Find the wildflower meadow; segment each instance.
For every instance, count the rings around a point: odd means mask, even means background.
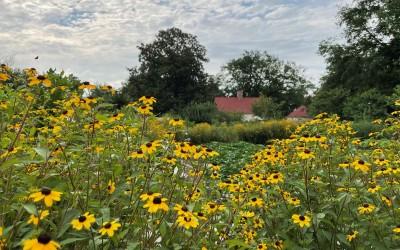
[[[219,152],[211,147],[192,144],[189,137],[178,141],[175,135],[185,129],[186,121],[172,117],[153,115],[155,105],[163,106],[155,97],[145,96],[113,113],[108,112],[102,98],[91,97],[90,92],[96,90],[113,93],[113,88],[84,82],[78,86],[50,75],[42,75],[33,68],[27,69],[15,76],[8,66],[3,64],[0,73],[0,249],[46,250],[67,249],[252,249],[400,249],[400,139],[400,111],[393,111],[388,118],[374,121],[383,128],[364,139],[357,138],[351,124],[335,115],[320,114],[313,119],[297,125],[294,133],[287,139],[273,140],[252,156],[244,155],[249,161],[228,176],[222,169],[229,168],[223,161],[218,161]],[[154,120],[162,124],[156,129],[150,125]],[[395,104],[400,110],[400,99]]]

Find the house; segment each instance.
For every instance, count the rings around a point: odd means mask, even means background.
[[[311,119],[311,116],[308,114],[307,109],[304,105],[303,105],[296,108],[289,114],[288,113],[287,119],[292,120],[301,121]]]
[[[222,112],[242,113],[243,115],[242,120],[247,121],[259,119],[258,117],[254,115],[252,109],[252,105],[260,98],[256,97],[243,97],[243,91],[238,91],[236,97],[215,97],[214,101],[218,110]]]

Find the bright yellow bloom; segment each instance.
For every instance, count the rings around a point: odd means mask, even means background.
[[[86,212],[84,215],[78,216],[80,217],[71,221],[71,224],[73,228],[79,231],[83,229],[89,230],[92,224],[96,222],[94,215],[89,213],[90,212]]]
[[[370,165],[364,161],[360,159],[361,160],[357,160],[352,163],[352,167],[353,166],[355,170],[358,170],[364,173],[368,173],[369,169],[370,169]]]
[[[39,213],[40,215],[39,217],[36,217],[36,216],[32,214],[31,216],[30,214],[30,219],[28,220],[28,224],[32,224],[37,225],[39,224],[39,218],[40,217],[40,221],[47,217],[49,215],[49,211],[48,210],[44,210]]]
[[[364,203],[366,204],[361,205],[363,206],[358,207],[358,212],[361,214],[367,214],[371,213],[375,210],[375,206],[372,204]]]
[[[273,245],[272,244],[273,248],[274,248],[278,250],[283,250],[284,248],[284,244],[282,240],[278,240],[276,241],[275,241]]]
[[[191,213],[186,213],[186,214],[178,216],[177,220],[176,221],[180,227],[184,227],[185,229],[194,228],[198,227],[199,223],[197,218]]]
[[[261,243],[257,245],[257,250],[267,250],[268,248],[267,244],[263,243]]]
[[[99,232],[102,236],[107,235],[110,237],[113,237],[115,232],[121,227],[121,224],[114,220],[115,221],[109,222],[104,222]]]
[[[283,182],[284,178],[282,174],[278,172],[271,174],[268,178],[268,182],[271,184],[278,184],[279,182]]]
[[[2,73],[0,71],[0,83],[2,81],[6,81],[10,78],[8,74]]]
[[[146,204],[142,207],[144,208],[148,208],[148,212],[151,213],[155,213],[159,210],[168,211],[169,209],[168,205],[166,204],[167,198],[155,197],[153,198],[148,200]]]
[[[143,151],[144,150],[138,149],[140,150],[134,151],[129,155],[129,156],[134,159],[141,159],[145,157],[145,155]]]
[[[110,179],[107,186],[107,190],[109,194],[110,194],[114,193],[116,188],[115,186],[115,182],[114,182],[111,180]]]
[[[140,199],[143,201],[149,200],[153,200],[156,197],[160,197],[161,195],[161,193],[157,193],[150,192],[140,195]]]
[[[82,83],[79,87],[79,89],[87,89],[91,90],[96,89],[96,85],[90,84],[89,82],[85,81],[86,82],[82,82]]]
[[[294,214],[293,213],[292,218],[293,223],[298,224],[301,228],[306,227],[310,227],[311,223],[311,219],[310,217],[305,215]]]
[[[118,121],[121,120],[122,117],[124,117],[124,114],[122,113],[116,113],[112,115],[109,119],[110,122]]]
[[[36,192],[30,195],[29,197],[31,200],[32,198],[34,202],[38,202],[42,200],[44,200],[44,202],[47,207],[51,207],[52,206],[54,201],[60,201],[61,199],[61,192],[51,190],[50,188],[44,187],[39,191],[41,192]]]
[[[169,164],[174,165],[175,165],[177,161],[178,160],[170,156],[168,156],[164,158],[163,157],[162,161]]]
[[[353,231],[349,233],[346,237],[346,239],[350,242],[355,239],[358,234],[358,231]]]
[[[39,75],[37,76],[33,76],[29,77],[29,86],[35,86],[40,84],[41,83],[46,87],[50,87],[52,86],[52,82],[48,79],[46,75]]]
[[[151,105],[156,102],[157,102],[156,98],[151,96],[143,96],[139,98],[139,101],[146,105]]]
[[[302,152],[298,153],[299,158],[304,160],[306,159],[310,159],[315,158],[315,154],[309,150],[308,149],[304,149]]]
[[[23,241],[23,250],[56,250],[60,248],[60,245],[56,242],[52,240],[51,236],[50,236],[47,234],[42,233],[36,238],[31,239]]]
[[[300,199],[296,198],[288,198],[287,201],[289,204],[296,206],[300,205],[301,201],[300,203]]]
[[[368,192],[373,193],[375,193],[381,189],[381,186],[374,184],[373,184],[368,188]]]
[[[246,204],[251,206],[254,207],[262,207],[264,203],[262,199],[256,197],[252,197],[254,198],[251,198],[249,202]]]
[[[392,231],[397,234],[400,234],[400,225],[398,225],[394,228],[393,229]]]
[[[209,202],[203,206],[203,208],[208,214],[212,214],[218,211],[223,211],[225,210],[225,206],[222,204],[217,204],[213,202]]]
[[[184,126],[184,120],[179,119],[175,118],[176,119],[172,119],[169,121],[169,125],[173,126],[174,127],[180,127]]]
[[[139,114],[144,115],[150,115],[154,114],[152,112],[153,108],[151,106],[147,105],[143,105],[136,108],[136,110],[137,110]]]
[[[146,154],[153,154],[157,149],[159,145],[160,147],[160,142],[158,141],[151,141],[153,142],[149,142],[145,144],[140,147],[142,151]]]

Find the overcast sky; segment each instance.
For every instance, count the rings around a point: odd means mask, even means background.
[[[315,84],[324,72],[325,66],[323,58],[317,54],[319,42],[329,38],[340,39],[341,32],[337,25],[337,10],[350,0],[164,0],[54,0],[50,1],[38,0],[0,0],[0,58],[12,57],[14,67],[34,67],[42,71],[51,67],[71,73],[82,79],[101,84],[105,83],[119,86],[128,76],[127,68],[138,64],[138,51],[136,47],[139,43],[152,41],[159,30],[174,26],[198,36],[199,41],[207,48],[210,61],[206,66],[207,73],[217,73],[222,65],[231,59],[239,56],[245,50],[264,50],[285,60],[293,61],[305,68],[307,75]],[[34,60],[34,56],[39,56],[39,60]]]

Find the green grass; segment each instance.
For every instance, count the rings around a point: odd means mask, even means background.
[[[221,172],[224,177],[230,174],[239,172],[240,170],[245,164],[250,162],[252,155],[258,151],[263,148],[263,145],[259,145],[241,141],[241,142],[226,143],[218,142],[212,142],[205,145],[217,151],[220,155],[216,158],[215,158],[214,162],[221,165]]]

